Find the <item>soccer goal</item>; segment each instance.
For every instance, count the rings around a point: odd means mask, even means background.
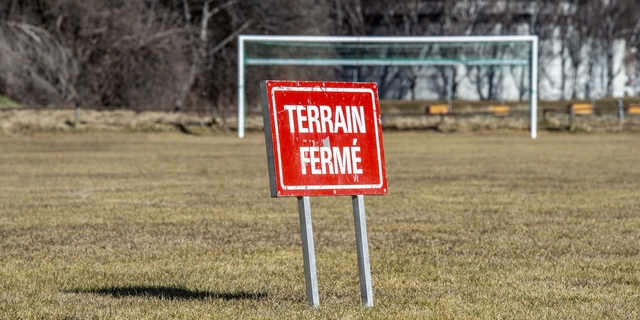
[[[259,35],[239,35],[238,40],[238,137],[243,139],[245,132],[246,111],[245,102],[245,74],[247,66],[349,66],[353,67],[364,66],[455,66],[496,67],[520,66],[528,70],[528,84],[531,138],[535,139],[537,135],[537,94],[538,72],[538,37],[528,35],[506,36],[461,36],[409,37],[354,37],[332,36],[281,36]]]

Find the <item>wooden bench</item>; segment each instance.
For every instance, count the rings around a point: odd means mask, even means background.
[[[590,115],[594,114],[594,109],[592,105],[590,104],[583,103],[580,103],[576,104],[571,104],[569,107],[569,112],[571,112],[575,115]]]
[[[628,106],[627,113],[630,114],[640,114],[640,104],[631,104]]]
[[[449,106],[446,104],[441,104],[437,105],[429,105],[426,109],[426,113],[430,115],[439,115],[448,114],[450,113]]]
[[[510,107],[505,105],[492,105],[488,107],[489,112],[493,114],[495,116],[507,116],[509,115]]]

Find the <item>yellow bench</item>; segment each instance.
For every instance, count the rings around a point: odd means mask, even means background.
[[[441,104],[439,105],[429,105],[427,108],[426,113],[429,114],[448,114],[449,112],[449,106],[445,104]]]
[[[593,106],[590,104],[573,104],[569,106],[571,112],[571,110],[573,110],[573,114],[588,115],[594,114]]]
[[[640,104],[630,104],[627,111],[628,114],[640,114]]]
[[[490,106],[489,107],[489,112],[493,113],[496,116],[507,116],[509,115],[510,107],[505,105],[492,105]]]

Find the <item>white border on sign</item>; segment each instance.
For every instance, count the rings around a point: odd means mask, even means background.
[[[280,186],[285,190],[315,190],[338,189],[372,189],[381,188],[384,182],[383,177],[381,154],[377,118],[375,96],[373,90],[366,88],[336,88],[312,87],[303,87],[279,86],[277,87],[273,87],[271,91],[276,138],[276,147],[278,156],[279,166]],[[371,94],[376,143],[379,171],[379,184],[351,185],[322,185],[300,186],[285,186],[284,184],[279,136],[279,130],[275,96],[275,91],[300,91],[323,92],[363,92]]]

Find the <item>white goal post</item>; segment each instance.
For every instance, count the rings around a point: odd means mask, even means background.
[[[247,66],[255,65],[328,66],[382,66],[386,65],[401,66],[447,66],[466,65],[481,66],[500,65],[504,66],[511,65],[529,66],[530,81],[529,90],[530,114],[530,132],[532,140],[537,137],[538,40],[536,35],[488,36],[412,36],[399,37],[389,36],[384,37],[364,36],[291,36],[269,35],[238,35],[238,137],[243,138],[245,134],[246,109],[245,102],[245,70]],[[392,58],[379,56],[351,56],[327,55],[319,46],[323,44],[348,45],[355,49],[359,46],[387,44],[392,45],[411,45],[415,48],[421,45],[446,44],[450,45],[461,44],[481,45],[486,44],[509,44],[507,43],[530,44],[525,59],[519,51],[519,56],[504,58],[470,58],[442,57],[434,58],[426,54],[422,54]],[[263,56],[249,56],[246,51],[248,45],[259,44],[266,48],[270,46],[287,46],[291,48],[307,45],[316,45],[316,50],[325,54],[308,51],[291,53],[280,56],[268,53]],[[419,49],[422,53],[426,51]]]

